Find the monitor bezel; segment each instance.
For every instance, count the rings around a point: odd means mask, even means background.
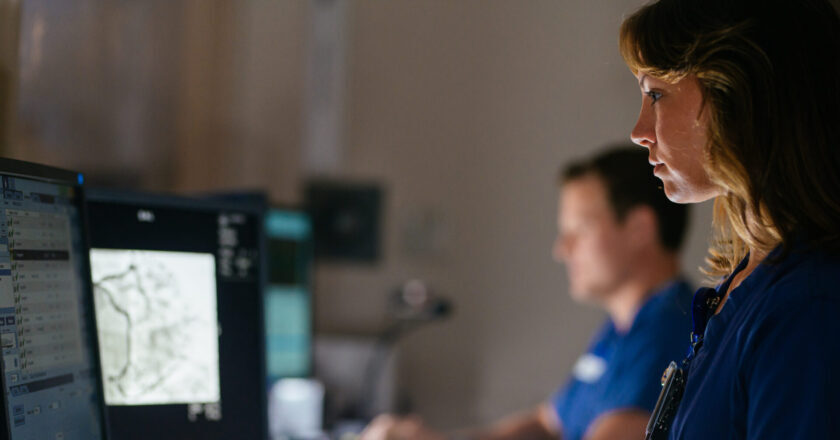
[[[7,176],[54,184],[59,184],[71,186],[78,192],[74,203],[78,211],[81,230],[81,237],[84,248],[81,257],[82,271],[81,278],[84,300],[84,306],[87,318],[86,324],[92,332],[87,341],[90,347],[94,364],[90,366],[95,378],[94,385],[97,397],[100,429],[104,440],[110,439],[110,435],[107,416],[107,407],[104,400],[104,390],[101,373],[101,365],[98,336],[98,331],[96,324],[89,256],[90,245],[87,218],[87,206],[83,174],[65,169],[29,162],[6,158],[0,158],[0,176]],[[6,387],[5,374],[0,374],[0,385],[3,391],[2,398],[4,414],[0,419],[0,432],[5,432],[11,439],[11,422],[9,418],[8,401],[5,393]]]
[[[153,204],[159,207],[211,211],[231,210],[243,212],[263,217],[265,209],[260,203],[248,201],[240,202],[224,199],[193,197],[168,193],[130,190],[97,188],[88,188],[86,192],[86,200],[95,203],[140,204]]]

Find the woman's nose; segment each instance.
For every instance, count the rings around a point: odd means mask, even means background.
[[[643,105],[636,123],[631,132],[631,140],[635,143],[643,147],[650,148],[656,141],[654,120],[652,111],[648,110],[649,106]]]

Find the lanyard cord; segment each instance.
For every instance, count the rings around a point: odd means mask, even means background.
[[[687,374],[691,363],[703,343],[705,331],[709,320],[713,315],[724,296],[716,290],[711,288],[701,288],[695,294],[692,304],[692,310],[693,328],[689,353],[679,366],[672,361],[663,374],[662,383],[663,387],[646,429],[645,440],[663,440],[667,439],[675,416],[680,404],[687,380]]]
[[[723,286],[719,291],[713,288],[700,288],[695,294],[693,301],[692,308],[693,330],[690,336],[691,343],[689,352],[686,358],[682,364],[687,367],[696,355],[698,350],[702,346],[706,329],[709,321],[713,316],[724,296],[724,289],[729,286]]]
[[[717,289],[705,287],[697,290],[692,302],[692,310],[693,329],[690,335],[690,346],[688,354],[678,367],[675,361],[670,364],[663,374],[662,383],[663,387],[653,412],[646,428],[645,440],[668,440],[672,424],[680,405],[687,383],[690,366],[703,344],[706,330],[710,319],[713,317],[725,294],[731,281],[731,277]]]

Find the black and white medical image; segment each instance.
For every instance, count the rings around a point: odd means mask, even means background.
[[[178,252],[134,250],[91,249],[91,263],[106,401],[110,405],[154,405],[220,402],[218,349],[219,332],[216,291],[216,266],[213,254]]]

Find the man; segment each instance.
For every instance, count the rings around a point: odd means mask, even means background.
[[[447,435],[431,430],[417,417],[380,416],[371,423],[362,435],[363,440],[398,439],[434,440],[451,438],[488,439],[561,439],[566,440],[643,439],[646,425],[660,390],[660,377],[669,362],[684,356],[688,347],[691,293],[689,286],[679,279],[679,249],[683,241],[687,220],[687,208],[668,201],[650,170],[646,151],[637,147],[623,147],[607,151],[590,160],[570,165],[560,176],[561,190],[558,217],[558,234],[553,251],[555,259],[565,264],[569,276],[571,296],[576,302],[593,304],[606,311],[608,318],[593,339],[586,353],[579,358],[567,383],[546,402],[531,410],[507,418],[488,428],[462,431]]]

